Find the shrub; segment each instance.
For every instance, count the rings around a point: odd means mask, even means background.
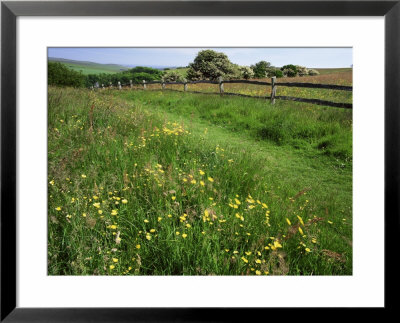
[[[297,67],[294,65],[290,64],[281,67],[281,71],[282,71],[284,76],[291,77],[295,77],[297,74]]]
[[[268,68],[267,67],[266,73],[266,77],[272,77],[274,76],[278,78],[281,77],[283,77],[283,75],[282,71],[278,68],[272,66]]]
[[[81,72],[73,71],[75,70],[70,69],[63,64],[58,62],[48,62],[48,85],[61,86],[80,87],[84,87],[86,78]]]
[[[161,76],[159,75],[150,74],[145,72],[139,72],[141,73],[136,73],[132,75],[130,75],[130,81],[131,79],[134,84],[141,84],[143,81],[144,80],[148,82],[148,81],[152,81],[161,79]],[[116,76],[117,79],[120,76]],[[112,82],[115,83],[115,82],[116,81]]]
[[[285,69],[281,72],[283,72],[283,76],[288,77],[294,77],[298,74],[291,69]]]
[[[277,69],[274,70],[269,73],[268,72],[268,76],[270,76],[270,77],[274,76],[278,78],[279,78],[283,77],[283,72],[281,70]]]
[[[153,75],[159,79],[163,75],[163,71],[161,71],[161,70],[148,67],[137,66],[137,67],[130,69],[126,72],[133,75],[139,73],[145,73]]]
[[[314,69],[309,69],[308,71],[308,75],[313,76],[321,74],[316,70]]]
[[[247,66],[243,66],[239,68],[241,78],[243,78],[247,80],[253,78],[254,78],[254,74],[253,69]]]
[[[166,82],[182,82],[184,81],[184,77],[178,72],[174,70],[170,70],[166,72],[165,72],[163,76],[163,80]]]
[[[306,67],[302,66],[300,66],[296,65],[297,72],[299,76],[302,76],[309,75],[308,73],[308,69]]]
[[[268,69],[271,65],[269,62],[263,61],[261,61],[251,66],[254,72],[254,76],[257,78],[263,78],[267,77]]]

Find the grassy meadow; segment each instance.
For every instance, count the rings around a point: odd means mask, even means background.
[[[273,106],[267,100],[213,95],[154,90],[91,90],[48,87],[48,275],[352,275],[352,111],[303,103],[277,100]],[[253,88],[242,85],[234,90],[253,93]],[[321,98],[324,90],[307,96]],[[338,101],[351,99],[351,92],[348,97],[337,97]],[[317,77],[327,80],[326,74]]]
[[[59,62],[63,64],[70,69],[75,71],[80,72],[85,75],[94,74],[106,73],[107,74],[112,74],[128,70],[128,67],[116,64],[102,64],[98,63],[81,61],[69,60],[63,59],[51,58],[50,61]]]

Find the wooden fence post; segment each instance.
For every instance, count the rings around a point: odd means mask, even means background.
[[[118,87],[120,91],[122,88],[121,83],[122,82],[118,81]]]
[[[132,80],[130,80],[130,87],[132,90],[133,87]]]
[[[223,79],[221,76],[218,78],[220,92],[221,96],[224,92]]]
[[[145,91],[147,87],[146,86],[146,82],[147,81],[143,80],[143,87]]]
[[[187,81],[186,79],[183,80],[184,84],[184,92],[186,92],[188,88]]]
[[[162,85],[162,90],[165,90],[166,86],[165,82],[163,80]]]
[[[276,76],[275,76],[271,78],[271,82],[272,86],[271,91],[271,104],[275,104],[275,100],[276,92],[277,87],[275,83],[276,81]]]
[[[113,89],[112,82],[109,82],[109,86],[112,90],[112,87]]]
[[[105,88],[103,83],[102,86],[103,91]]]

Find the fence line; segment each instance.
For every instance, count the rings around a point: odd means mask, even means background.
[[[286,100],[310,103],[320,105],[351,109],[353,108],[351,103],[336,102],[310,98],[312,99],[287,96],[277,96],[276,94],[278,86],[310,88],[317,88],[338,90],[347,91],[352,91],[352,86],[348,86],[324,84],[304,83],[280,83],[276,82],[276,77],[271,77],[271,83],[267,82],[248,80],[224,80],[220,77],[217,81],[205,80],[178,82],[150,81],[149,82],[143,81],[142,85],[144,90],[147,90],[147,85],[154,84],[161,84],[163,90],[167,90],[166,85],[184,85],[184,92],[208,94],[233,95],[247,97],[270,99],[271,104],[275,104],[275,100]],[[224,92],[224,83],[239,83],[260,85],[271,86],[271,96],[255,96],[236,93]],[[213,84],[219,84],[219,93],[211,92],[188,91],[188,84],[202,84],[200,83]],[[118,89],[121,90],[123,86],[127,86],[129,85],[132,90],[133,84],[131,79],[129,84],[122,84],[118,81]],[[111,81],[109,87],[109,88],[113,88]],[[105,89],[104,84],[101,85],[102,89]],[[94,89],[93,85],[90,89]],[[98,89],[101,86],[97,86]],[[173,90],[180,92],[179,90]]]

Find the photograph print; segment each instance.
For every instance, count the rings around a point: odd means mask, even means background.
[[[47,275],[93,275],[195,276],[218,275],[231,276],[254,275],[267,277],[276,275],[307,276],[321,275],[340,276],[353,275],[352,216],[352,131],[353,127],[352,82],[353,69],[352,48],[265,48],[140,48],[48,47],[48,130],[48,178]]]

